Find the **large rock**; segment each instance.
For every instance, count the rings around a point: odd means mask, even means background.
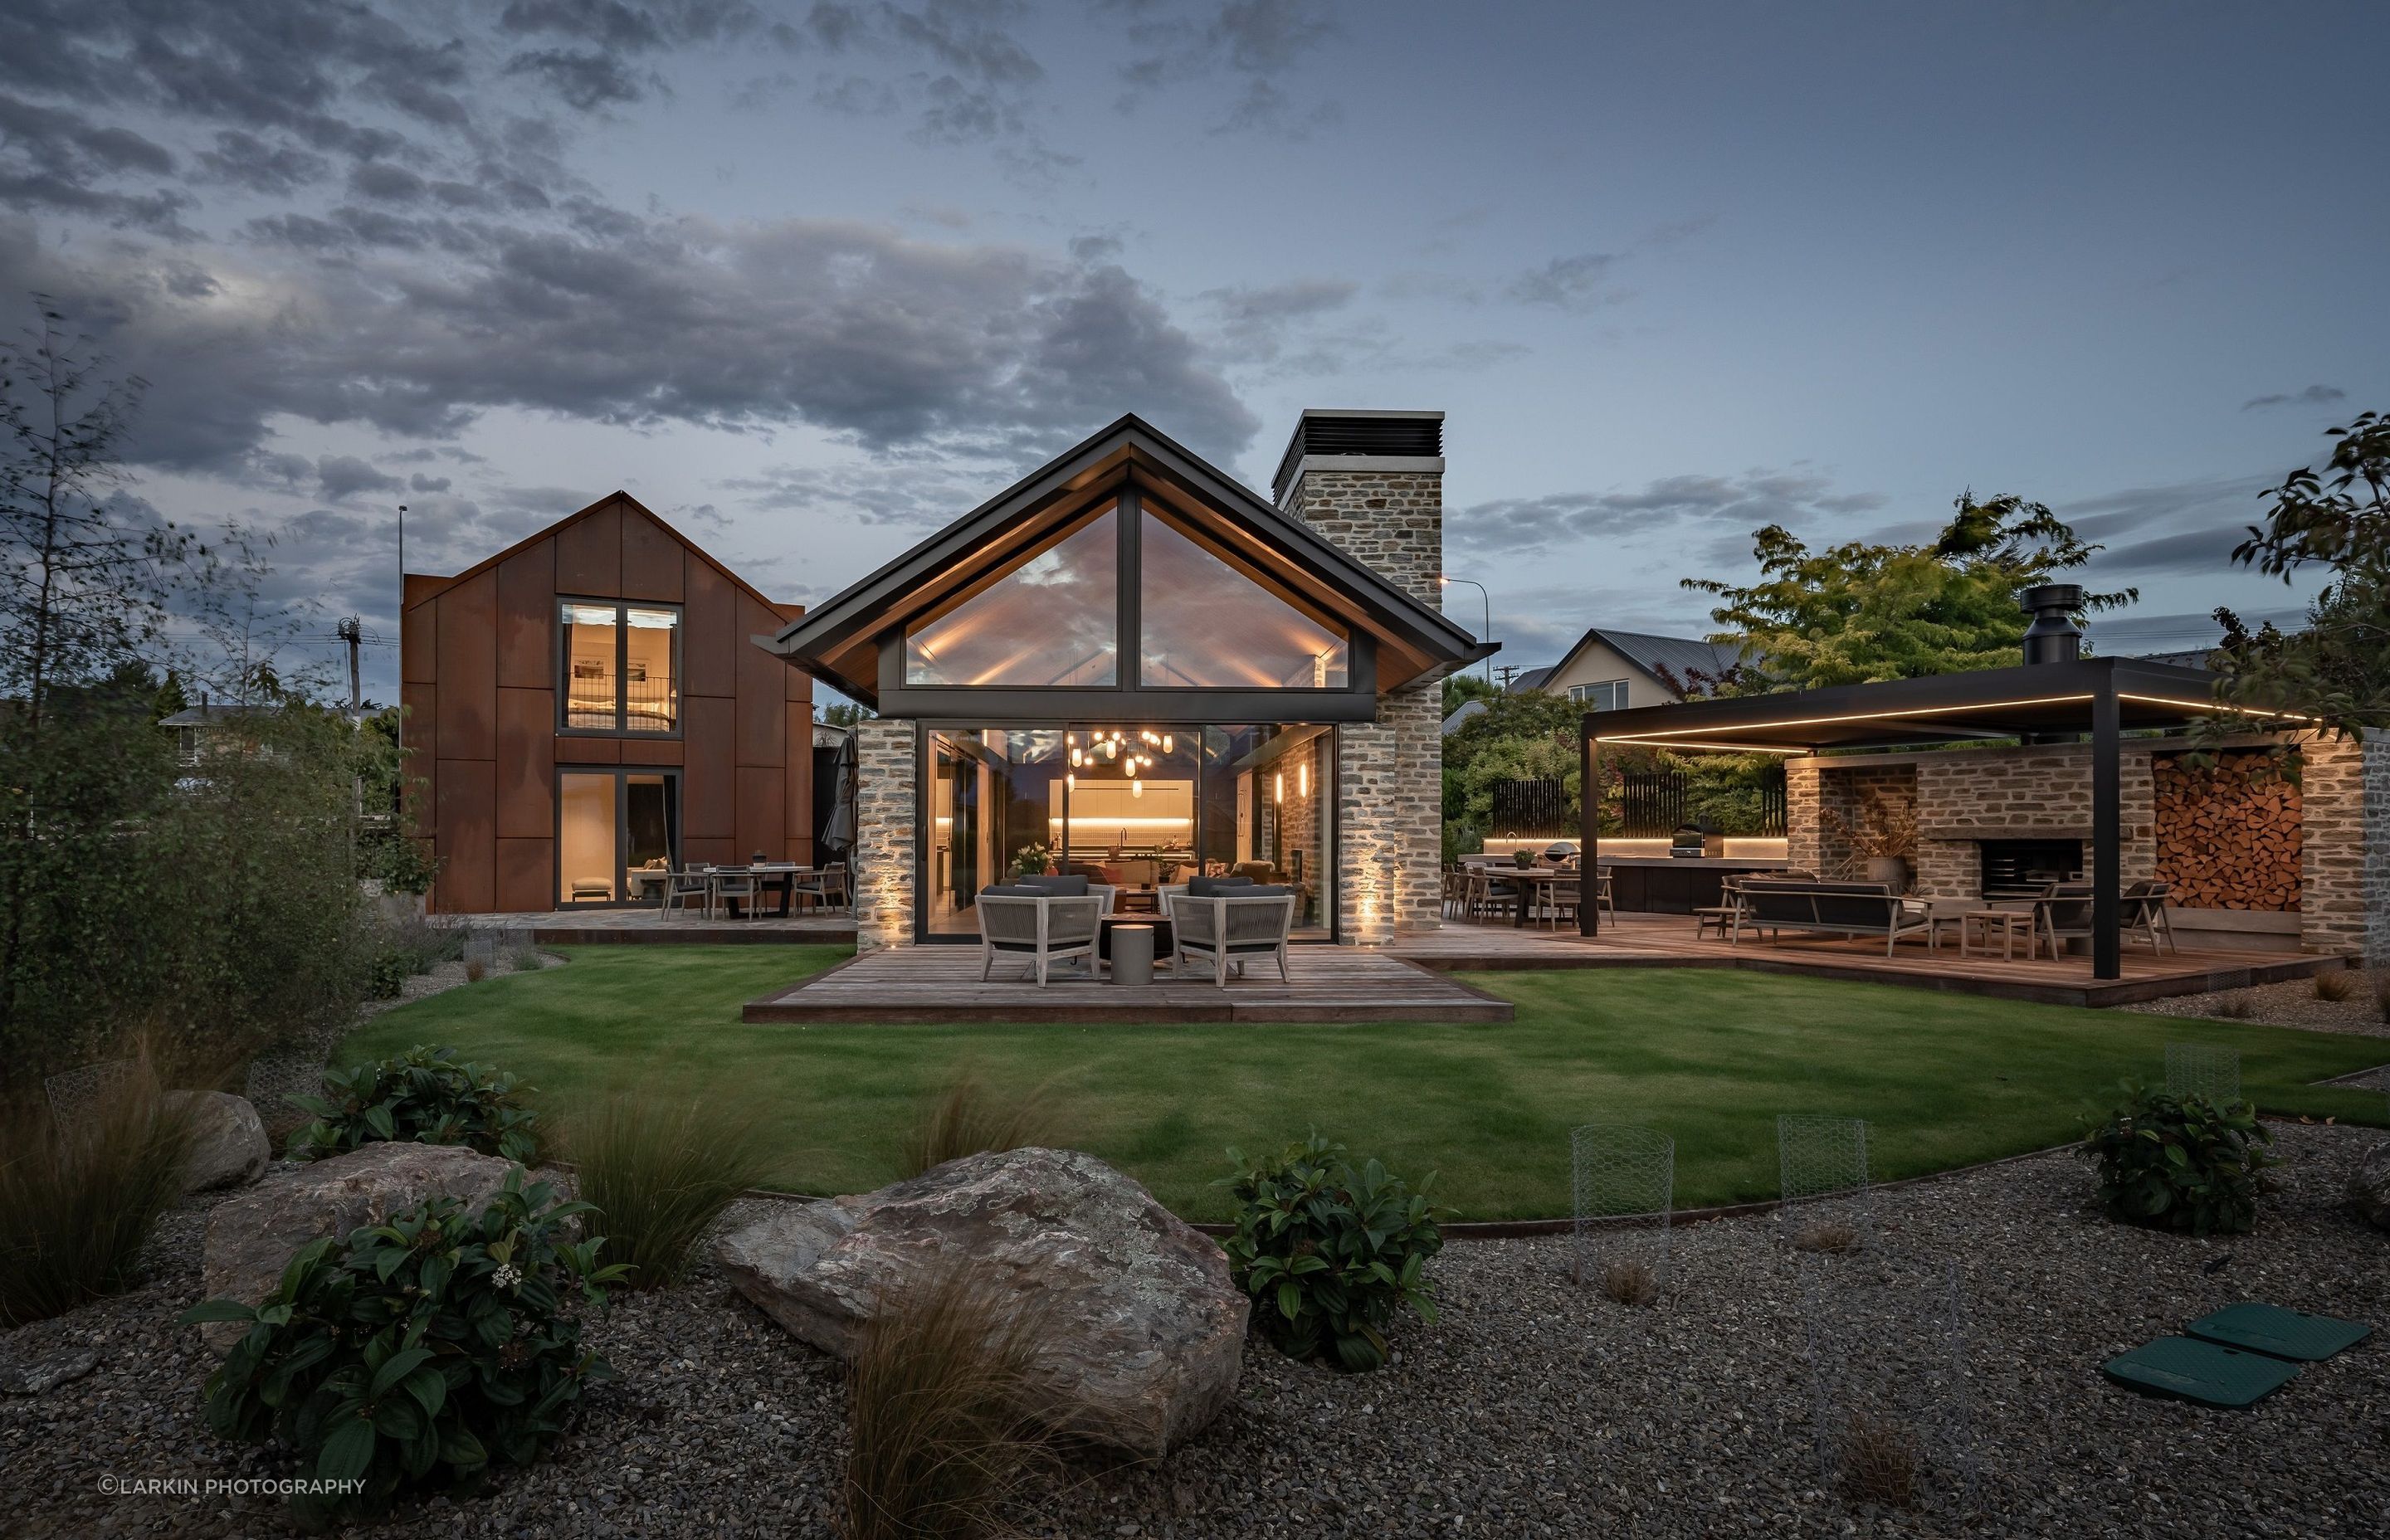
[[[813,1204],[777,1205],[769,1216],[721,1238],[716,1257],[737,1288],[794,1336],[843,1357],[879,1302],[967,1258],[1007,1277],[1034,1303],[1047,1329],[1039,1355],[1062,1432],[1155,1459],[1207,1426],[1235,1393],[1249,1304],[1231,1282],[1227,1260],[1217,1244],[1173,1216],[1139,1186],[1093,1157],[1072,1150],[1025,1149],[968,1157],[875,1192]]]
[[[434,1196],[452,1197],[477,1210],[502,1189],[513,1163],[460,1147],[378,1141],[356,1150],[276,1173],[251,1189],[217,1205],[209,1215],[201,1260],[204,1298],[225,1296],[254,1305],[273,1291],[290,1258],[303,1244],[325,1236],[343,1236],[359,1226],[376,1225]],[[206,1341],[219,1353],[227,1350],[244,1332],[238,1323],[212,1323],[202,1328]]]
[[[2390,1230],[2390,1143],[2378,1144],[2360,1161],[2348,1185],[2348,1198],[2353,1208],[2370,1223],[2380,1228]]]
[[[262,1176],[272,1159],[272,1149],[259,1115],[248,1099],[220,1091],[184,1092],[169,1093],[169,1105],[189,1108],[194,1126],[194,1145],[185,1168],[184,1189],[186,1193],[246,1185]]]

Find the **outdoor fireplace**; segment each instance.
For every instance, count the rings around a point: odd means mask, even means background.
[[[2081,879],[2083,872],[2083,842],[2079,840],[1987,840],[1980,842],[1980,893],[1985,901],[2023,899],[2038,895],[2052,882]]]

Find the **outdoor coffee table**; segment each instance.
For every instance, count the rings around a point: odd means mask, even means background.
[[[1153,933],[1151,954],[1155,966],[1170,967],[1175,959],[1175,930],[1171,921],[1155,916],[1105,916],[1099,921],[1099,957],[1108,963],[1113,956],[1113,931],[1122,926],[1140,927]]]
[[[1152,983],[1157,925],[1144,922],[1127,922],[1104,925],[1099,938],[1102,949],[1111,965],[1111,982],[1129,986],[1149,985]]]
[[[1960,917],[1960,949],[1961,957],[1971,956],[1971,942],[1978,942],[1984,954],[1988,956],[1992,936],[1996,930],[2001,939],[2001,955],[2004,961],[2012,960],[2014,941],[2021,936],[2025,943],[2027,960],[2033,960],[2036,952],[2035,912],[2031,910],[2005,909],[1971,909]]]

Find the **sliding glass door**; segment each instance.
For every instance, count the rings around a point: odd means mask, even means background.
[[[678,841],[678,771],[659,769],[573,768],[558,771],[557,904],[559,908],[636,902],[650,895],[652,879],[632,874],[667,871],[675,862]]]
[[[976,937],[975,895],[984,887],[1023,873],[1078,873],[1134,894],[1207,875],[1240,875],[1290,887],[1297,894],[1296,935],[1329,940],[1334,923],[1333,728],[1313,725],[1169,726],[1089,722],[1062,727],[931,727],[924,732],[919,930],[925,939]]]

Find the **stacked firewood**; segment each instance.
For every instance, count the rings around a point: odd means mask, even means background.
[[[2155,877],[2172,883],[2172,902],[2184,907],[2291,912],[2300,907],[2303,838],[2300,789],[2294,776],[2294,764],[2256,751],[2221,754],[2209,768],[2193,768],[2178,756],[2160,756],[2153,761],[2156,841]]]

